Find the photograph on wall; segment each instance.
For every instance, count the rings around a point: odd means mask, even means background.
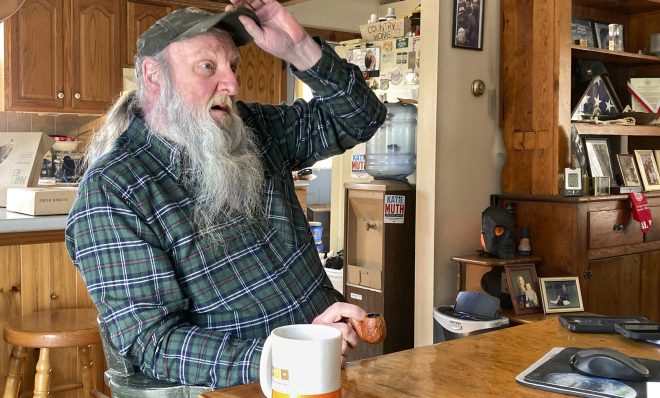
[[[454,0],[452,39],[452,47],[476,50],[482,50],[483,46],[483,27],[484,23],[483,18],[483,4],[485,0]]]
[[[366,78],[379,76],[381,57],[380,47],[367,47],[365,48],[354,48],[349,50],[347,60],[351,63],[357,65],[363,73]]]

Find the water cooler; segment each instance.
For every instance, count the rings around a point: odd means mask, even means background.
[[[349,354],[349,360],[355,360],[412,348],[414,339],[415,205],[415,189],[406,181],[406,177],[415,171],[415,143],[416,109],[415,105],[387,104],[388,112],[386,121],[368,143],[365,158],[365,170],[375,178],[371,183],[345,183],[345,224],[344,265],[345,296],[349,302],[360,306],[368,312],[382,313],[387,323],[387,337],[382,343],[375,345],[361,344]]]

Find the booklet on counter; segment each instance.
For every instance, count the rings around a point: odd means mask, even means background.
[[[625,381],[589,376],[574,372],[569,362],[571,357],[582,348],[570,347],[555,347],[535,363],[517,376],[516,381],[525,386],[548,391],[584,397],[603,398],[649,398],[656,397],[657,388],[660,384],[660,361],[636,357],[641,363],[649,369],[651,376],[648,381],[641,382]]]

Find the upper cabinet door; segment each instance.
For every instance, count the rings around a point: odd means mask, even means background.
[[[64,0],[31,0],[26,2],[18,12],[5,22],[5,54],[6,58],[5,68],[6,88],[5,93],[6,109],[13,111],[26,111],[59,110],[64,108],[67,100],[64,84],[63,55],[64,40],[63,36]]]
[[[125,53],[123,56],[123,67],[132,67],[134,63],[134,58],[136,50],[136,42],[138,37],[158,20],[172,12],[172,7],[164,5],[148,4],[132,1],[128,1],[126,6],[127,22],[126,32]]]
[[[115,98],[120,94],[121,86],[121,75],[119,43],[120,37],[120,2],[116,1],[96,0],[72,0],[72,12],[71,83],[71,109],[102,113],[105,112]]]

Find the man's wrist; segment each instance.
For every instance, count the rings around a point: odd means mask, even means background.
[[[297,45],[293,52],[293,56],[289,59],[287,61],[300,71],[304,71],[309,69],[317,63],[321,57],[322,51],[320,45],[309,35]]]

